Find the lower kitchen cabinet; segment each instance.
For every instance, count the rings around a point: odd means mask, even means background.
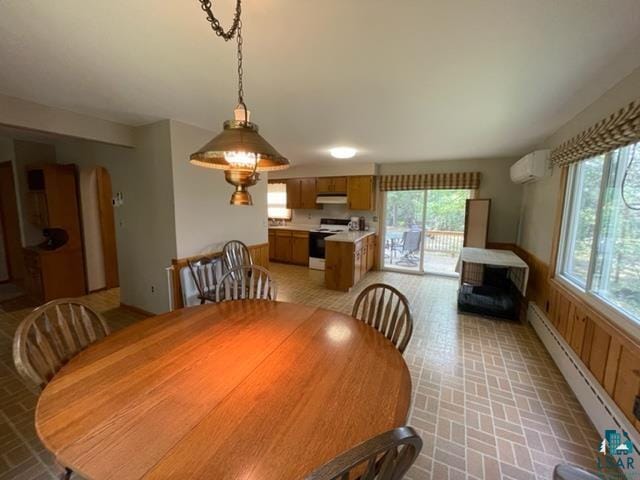
[[[368,271],[372,269],[375,263],[376,238],[375,234],[371,234],[355,242],[334,242],[330,241],[326,242],[325,257],[325,286],[330,289],[344,291],[348,291],[362,279]]]
[[[309,261],[309,232],[295,231],[292,232],[291,263],[299,265],[308,265]]]
[[[283,230],[273,229],[269,231],[269,242],[270,260],[285,263],[290,263],[300,265],[308,265],[309,259],[309,233],[305,231]]]

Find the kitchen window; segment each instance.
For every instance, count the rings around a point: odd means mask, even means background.
[[[286,183],[268,183],[268,218],[273,219],[280,219],[291,220],[291,210],[286,208],[287,202]]]
[[[615,309],[640,324],[640,142],[572,164],[569,168],[559,256],[559,275],[593,299]]]

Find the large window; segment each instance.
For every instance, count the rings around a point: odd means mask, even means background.
[[[608,304],[640,323],[640,197],[640,142],[570,165],[566,198],[559,263],[560,275],[591,296]]]
[[[291,210],[286,208],[287,201],[286,188],[286,183],[268,183],[268,196],[267,200],[268,206],[268,218],[273,219],[282,219],[291,220]]]

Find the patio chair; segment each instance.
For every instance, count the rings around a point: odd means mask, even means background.
[[[416,256],[420,249],[422,241],[422,231],[417,230],[404,231],[402,241],[398,246],[402,256],[396,263],[398,265],[414,267],[418,265],[420,255]]]

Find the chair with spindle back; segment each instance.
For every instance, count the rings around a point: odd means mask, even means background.
[[[224,262],[225,271],[231,271],[239,267],[250,266],[254,264],[248,247],[242,242],[238,240],[233,240],[228,242],[223,246],[222,253],[223,262]]]
[[[381,434],[358,445],[330,461],[305,477],[305,480],[348,480],[352,479],[369,480],[401,480],[417,457],[422,447],[422,440],[411,427],[401,427]]]
[[[216,295],[217,301],[253,299],[258,300],[276,300],[277,291],[276,282],[272,279],[269,271],[257,265],[238,267],[225,273],[217,286]]]
[[[222,260],[218,258],[213,259],[208,257],[203,257],[195,261],[187,260],[188,266],[198,293],[197,297],[202,305],[207,302],[216,302],[216,288],[217,284],[216,277],[218,272],[218,268],[221,264]]]
[[[413,329],[412,316],[408,300],[401,292],[392,286],[380,283],[376,283],[365,288],[358,296],[353,307],[352,316],[362,321],[376,329],[392,342],[401,353],[403,353],[411,337]]]
[[[75,355],[92,343],[110,334],[110,329],[104,318],[90,307],[85,301],[77,299],[57,299],[49,302],[33,310],[18,326],[13,340],[13,356],[16,369],[29,385],[34,385],[41,391],[58,371]],[[69,468],[61,467],[65,470],[60,475],[61,480],[70,478],[72,472]]]
[[[553,475],[553,480],[597,480],[603,478],[580,468],[571,465],[563,464],[559,464],[554,468]]]

